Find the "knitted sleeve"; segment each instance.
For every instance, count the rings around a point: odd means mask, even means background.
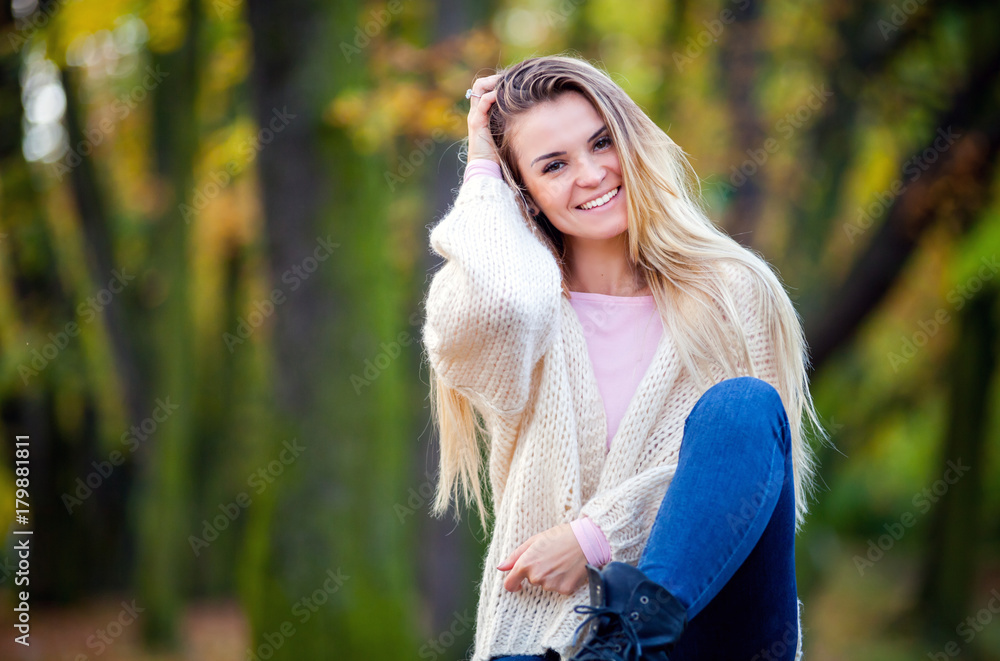
[[[581,508],[581,515],[590,518],[605,535],[611,550],[611,560],[637,565],[646,543],[661,502],[677,468],[675,463],[648,469],[611,489],[605,490],[596,495]]]
[[[432,366],[445,383],[499,413],[518,413],[528,402],[532,369],[554,341],[558,328],[561,292],[561,274],[555,257],[529,227],[518,206],[513,189],[501,179],[485,176],[472,178],[463,184],[452,208],[430,233],[431,249],[446,260],[433,277],[427,295],[423,340]]]

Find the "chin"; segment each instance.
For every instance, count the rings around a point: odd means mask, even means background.
[[[627,219],[622,219],[611,227],[609,231],[603,232],[603,236],[597,238],[609,239],[617,237],[626,232],[628,228]]]
[[[593,224],[584,224],[574,217],[572,225],[562,222],[552,224],[563,234],[593,240],[605,240],[617,237],[627,230],[627,216],[616,219],[605,219],[604,222]]]

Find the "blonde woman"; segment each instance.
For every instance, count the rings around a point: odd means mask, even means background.
[[[482,478],[487,477],[494,519],[480,587],[473,660],[792,659],[801,653],[799,610],[794,571],[794,535],[803,517],[813,466],[802,423],[818,425],[808,389],[805,345],[799,319],[782,285],[765,261],[718,230],[699,207],[685,154],[606,74],[580,58],[556,56],[529,59],[476,81],[470,91],[468,166],[454,205],[430,233],[430,245],[444,260],[428,291],[423,339],[430,365],[432,413],[440,435],[440,472],[434,513],[445,513],[453,496],[474,504],[487,527]]]

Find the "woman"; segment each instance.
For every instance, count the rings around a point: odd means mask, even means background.
[[[480,474],[487,469],[494,519],[479,595],[473,661],[536,659],[791,659],[802,648],[794,570],[794,533],[802,519],[814,463],[802,432],[804,418],[819,430],[808,389],[805,346],[799,319],[778,279],[764,261],[713,226],[696,202],[685,155],[604,72],[579,59],[555,56],[530,59],[474,82],[469,117],[469,164],[454,206],[430,233],[431,248],[446,260],[429,287],[423,338],[431,369],[431,409],[440,434],[440,473],[434,513],[444,514],[454,492],[476,506],[486,526]],[[484,436],[488,461],[483,465],[480,441]]]

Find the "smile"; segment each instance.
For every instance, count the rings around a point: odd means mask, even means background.
[[[620,189],[620,185],[604,195],[596,199],[580,205],[576,208],[584,210],[588,210],[603,206],[616,197]]]

